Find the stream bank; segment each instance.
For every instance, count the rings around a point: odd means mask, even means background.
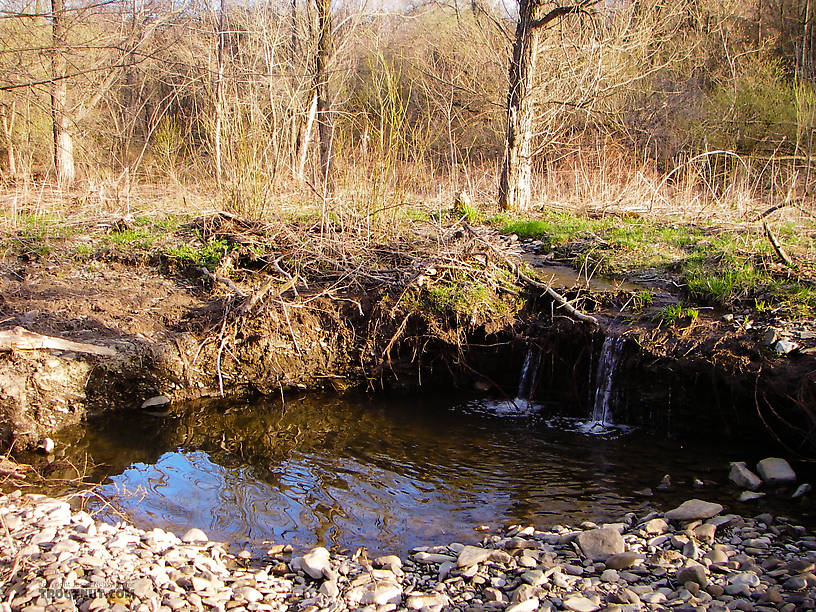
[[[808,434],[815,422],[813,338],[803,335],[795,352],[781,356],[764,339],[767,329],[749,317],[705,310],[691,320],[670,325],[655,319],[651,311],[630,308],[639,291],[613,283],[598,289],[543,270],[538,275],[600,321],[600,328],[569,318],[544,292],[521,282],[506,264],[514,249],[493,233],[481,230],[478,239],[457,227],[414,236],[415,243],[399,249],[386,243],[350,256],[348,244],[315,236],[307,250],[295,227],[268,237],[255,227],[238,226],[233,217],[220,215],[193,223],[208,246],[214,239],[229,244],[212,270],[183,258],[107,250],[79,259],[70,240],[45,254],[17,253],[5,260],[2,287],[3,328],[20,326],[43,335],[110,347],[116,356],[102,357],[69,351],[17,350],[0,352],[0,432],[6,447],[22,450],[91,415],[215,396],[279,395],[298,389],[433,391],[452,388],[514,398],[521,368],[531,346],[536,346],[537,374],[531,393],[556,392],[568,397],[574,417],[591,412],[601,351],[607,334],[623,336],[613,392],[614,419],[680,437],[713,432],[735,436],[763,428],[792,455],[814,457],[814,442]],[[281,254],[298,250],[300,265],[256,256],[259,240],[268,239]]]

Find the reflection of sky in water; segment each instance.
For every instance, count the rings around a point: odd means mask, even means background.
[[[689,498],[700,497],[724,504],[730,511],[754,513],[769,511],[802,516],[802,509],[779,508],[779,500],[764,500],[747,507],[734,502],[736,492],[726,485],[697,490],[690,485],[694,478],[727,482],[728,461],[757,459],[762,445],[739,448],[710,445],[685,448],[635,432],[608,431],[603,435],[586,435],[578,421],[548,419],[548,405],[508,413],[500,402],[459,404],[440,396],[420,402],[415,398],[376,398],[311,394],[283,405],[273,402],[243,404],[203,404],[162,417],[128,413],[90,424],[71,442],[78,463],[85,452],[101,467],[94,477],[110,477],[101,492],[142,527],[161,526],[180,534],[193,526],[205,529],[210,537],[262,549],[265,541],[308,547],[318,542],[350,548],[363,544],[373,551],[404,551],[416,545],[478,540],[474,527],[484,524],[494,528],[517,522],[542,527],[585,520],[612,521],[631,511],[665,510]],[[647,500],[635,491],[656,485],[669,472],[674,487]]]
[[[213,463],[205,452],[165,452],[154,465],[135,463],[104,485],[101,492],[140,524],[159,526],[180,533],[192,526],[202,527],[211,538],[249,543],[260,547],[264,541],[292,543],[304,547],[318,542],[351,546],[365,544],[373,549],[406,550],[420,542],[431,543],[443,536],[473,539],[473,527],[505,515],[511,502],[507,495],[486,483],[482,486],[475,482],[473,491],[451,491],[432,483],[350,459],[296,455],[277,466],[267,467],[266,477],[279,483],[275,487],[255,477],[250,467],[229,468]]]

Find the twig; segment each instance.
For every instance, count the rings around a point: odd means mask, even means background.
[[[493,245],[479,235],[469,224],[462,222],[462,226],[475,238],[486,245],[501,259],[509,266],[519,279],[532,286],[543,290],[571,316],[577,320],[599,326],[599,322],[595,317],[582,313],[569,303],[567,299],[548,285],[535,280],[525,274],[519,269],[518,265]]]
[[[206,268],[202,266],[197,268],[200,272],[215,282],[220,282],[225,285],[240,297],[249,297],[241,288],[228,278],[216,275]]]
[[[795,268],[796,267],[793,261],[785,251],[772,232],[766,222],[763,222],[763,226],[766,236],[770,242],[779,257],[785,265],[791,268]]]

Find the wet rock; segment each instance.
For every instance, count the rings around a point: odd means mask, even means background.
[[[589,559],[593,561],[604,561],[613,555],[625,552],[625,543],[622,536],[616,529],[610,528],[601,528],[582,532],[578,535],[577,540],[579,546],[584,555]]]
[[[708,502],[697,499],[692,499],[684,502],[676,508],[665,513],[665,519],[675,521],[686,521],[707,519],[713,517],[722,511],[722,507],[720,504]]]
[[[168,406],[171,402],[170,398],[164,395],[157,395],[145,400],[140,407],[143,409],[149,409],[163,407]]]
[[[810,492],[812,487],[809,483],[803,483],[798,487],[792,495],[792,499],[796,499],[802,497]]]
[[[763,492],[749,491],[742,491],[738,498],[738,501],[743,502],[753,501],[765,497],[767,494]]]
[[[761,460],[757,465],[757,472],[765,484],[790,484],[796,482],[796,474],[786,460],[781,458],[772,457]]]
[[[732,462],[729,474],[729,481],[737,487],[750,490],[756,490],[761,486],[762,480],[748,468],[746,462]]]

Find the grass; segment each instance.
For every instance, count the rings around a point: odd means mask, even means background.
[[[606,275],[622,277],[636,275],[645,270],[672,278],[684,286],[689,299],[701,303],[726,308],[750,306],[761,300],[769,310],[779,310],[796,317],[811,316],[816,310],[816,290],[804,279],[792,278],[781,281],[779,277],[788,272],[779,270],[771,247],[761,228],[746,226],[737,230],[677,223],[664,225],[656,220],[638,217],[612,216],[593,218],[564,212],[545,211],[534,217],[499,215],[489,221],[504,234],[516,234],[519,238],[540,240],[555,253],[572,260],[577,267]],[[781,225],[777,236],[786,246],[812,252],[815,238],[791,223]],[[646,305],[640,295],[633,304],[635,310],[643,309]]]
[[[677,303],[665,306],[658,314],[658,319],[663,322],[669,325],[676,325],[684,321],[693,322],[697,320],[699,316],[699,310],[691,307],[684,307],[681,301]]]
[[[232,245],[224,240],[214,239],[203,243],[201,246],[193,246],[186,243],[173,246],[166,249],[165,253],[167,257],[182,263],[190,264],[204,267],[213,272],[223,258],[231,251]]]

